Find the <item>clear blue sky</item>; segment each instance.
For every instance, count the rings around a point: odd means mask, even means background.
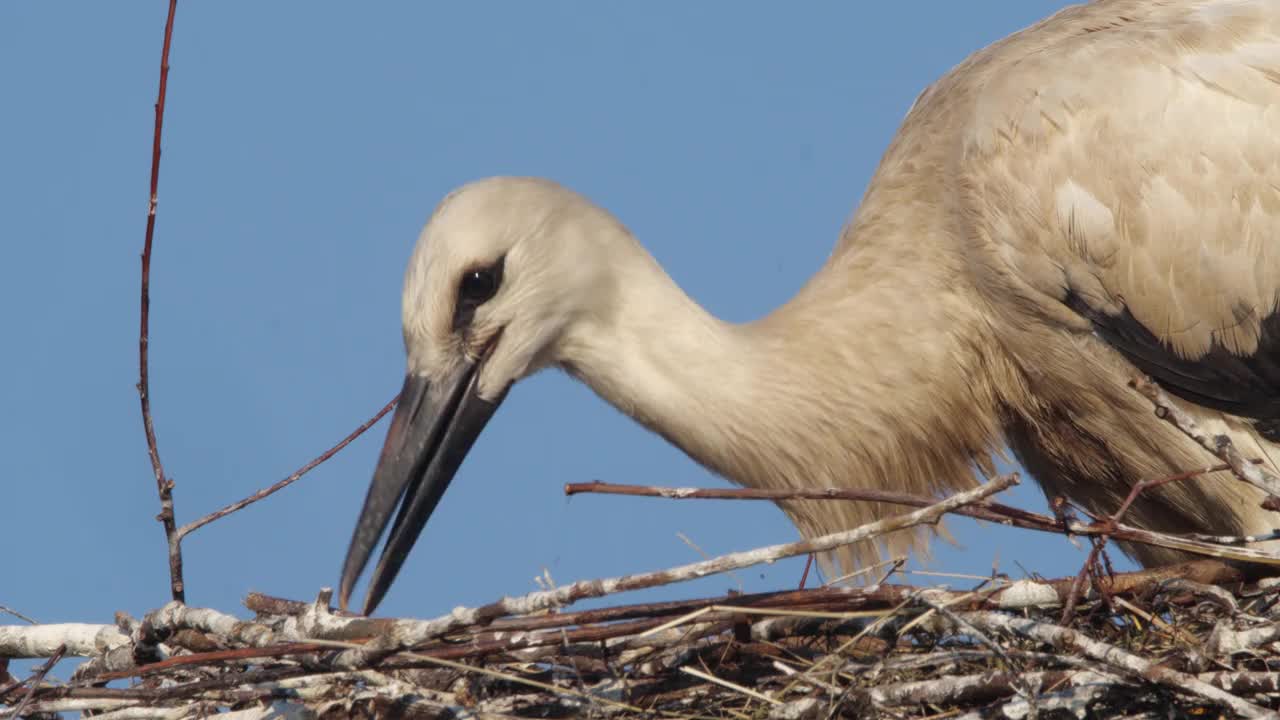
[[[178,518],[184,522],[281,478],[351,430],[398,390],[403,370],[399,301],[404,262],[430,209],[452,186],[490,174],[540,174],[571,185],[618,214],[690,294],[726,320],[749,321],[786,300],[825,259],[908,106],[921,89],[973,51],[1057,10],[1062,2],[1013,0],[976,3],[482,3],[182,2],[176,21],[153,272],[151,380],[160,451],[176,486]],[[1,276],[6,342],[1,423],[5,556],[0,602],[45,621],[110,621],[115,609],[139,614],[168,600],[164,547],[136,397],[139,254],[143,237],[158,60],[166,3],[0,3],[0,198]],[[773,505],[562,496],[562,483],[587,480],[688,485],[725,484],[564,376],[551,371],[518,385],[479,441],[379,612],[423,617],[529,590],[545,567],[558,582],[662,567],[698,559],[677,531],[714,554],[794,539],[796,532]],[[188,602],[243,614],[239,599],[250,589],[302,599],[337,581],[339,566],[385,430],[384,423],[299,484],[187,539]],[[1064,539],[957,522],[960,550],[939,546],[938,570],[1021,573],[1016,563],[1049,576],[1075,572],[1081,557]],[[798,560],[632,597],[666,597],[793,586],[802,568]],[[1041,492],[1029,483],[1012,497],[1025,507],[1043,508]]]

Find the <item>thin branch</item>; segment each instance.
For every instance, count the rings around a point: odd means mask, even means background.
[[[1019,698],[1003,705],[951,716],[953,720],[991,720],[995,718],[1006,718],[1010,720],[1025,720],[1036,717],[1037,709],[1044,716],[1061,717],[1093,717],[1091,713],[1100,699],[1120,688],[1126,688],[1127,684],[1114,682],[1111,675],[1086,670],[1068,673],[1064,681],[1056,685],[1056,691],[1039,696],[1034,709],[1026,699]],[[1038,678],[1033,675],[1033,679],[1049,679],[1044,676]]]
[[[32,700],[36,691],[48,673],[57,662],[61,660],[66,650],[65,646],[59,646],[46,662],[41,665],[30,680],[28,688],[22,699],[10,713],[13,718],[20,718]]]
[[[1203,542],[1224,545],[1247,545],[1280,540],[1280,530],[1274,530],[1270,532],[1256,535],[1244,535],[1240,536],[1228,535],[1207,535],[1196,533],[1189,533],[1187,537]]]
[[[1159,386],[1148,378],[1142,377],[1131,380],[1130,385],[1154,404],[1156,416],[1167,421],[1221,460],[1228,464],[1233,474],[1239,479],[1263,491],[1272,502],[1280,501],[1280,478],[1261,465],[1244,458],[1227,435],[1212,435],[1201,428],[1191,417],[1175,404]]]
[[[139,341],[139,379],[137,386],[148,451],[156,482],[162,510],[157,517],[162,523],[168,545],[171,591],[174,600],[183,601],[185,597],[180,546],[175,540],[176,526],[172,496],[173,482],[165,474],[158,450],[150,403],[148,361],[149,331],[149,295],[150,267],[157,206],[162,129],[169,67],[168,62],[177,0],[170,0],[161,55],[159,86],[155,112],[149,199],[143,252],[141,256],[140,322]]]
[[[1196,677],[1147,660],[1108,643],[1093,639],[1078,631],[1028,619],[984,611],[963,614],[969,623],[991,631],[999,630],[1063,649],[1077,650],[1088,657],[1147,681],[1158,684],[1180,693],[1190,693],[1223,705],[1240,715],[1249,718],[1275,718],[1275,713],[1237,697]]]
[[[1028,685],[1041,687],[1061,685],[1072,680],[1080,671],[1068,670],[1048,670],[1046,671],[985,673],[974,675],[944,675],[925,680],[895,683],[871,688],[868,693],[872,701],[878,704],[892,706],[931,704],[953,704],[959,702],[982,702],[1019,694],[1021,686]],[[1082,678],[1094,683],[1115,683],[1119,681],[1115,676],[1086,671],[1087,675]]]
[[[373,426],[394,407],[399,398],[398,393],[374,415],[336,444],[298,469],[290,475],[274,484],[240,500],[185,525],[178,529],[176,534],[179,541],[195,530],[224,517],[267,497],[295,482],[314,468],[328,460]]]
[[[1280,566],[1280,554],[1256,549],[1212,544],[1192,538],[1157,532],[1124,525],[1111,525],[1105,522],[1088,524],[1071,519],[1063,520],[988,500],[954,509],[951,513],[1013,527],[1057,534],[1066,530],[1070,535],[1091,536],[1107,535],[1115,540],[1157,546],[1208,557]],[[595,482],[565,484],[565,494],[592,493],[656,497],[680,500],[703,499],[769,500],[803,498],[878,502],[917,507],[928,507],[936,498],[884,490],[836,488],[781,490],[665,487],[616,484]],[[1157,481],[1162,482],[1183,479],[1184,473]],[[1190,474],[1203,473],[1203,468]]]
[[[1124,500],[1114,513],[1097,524],[1103,528],[1103,532],[1092,540],[1092,547],[1075,580],[1060,621],[1062,625],[1068,625],[1073,618],[1078,597],[1087,576],[1100,577],[1099,560],[1106,560],[1105,547],[1123,517],[1139,497],[1148,490],[1165,484],[1196,478],[1211,472],[1229,470],[1240,480],[1256,486],[1269,494],[1269,500],[1276,501],[1275,490],[1280,488],[1280,484],[1272,483],[1275,478],[1263,468],[1241,456],[1226,435],[1211,438],[1153,382],[1145,377],[1132,380],[1130,384],[1155,405],[1157,416],[1169,422],[1226,462],[1161,478],[1136,482]],[[1242,545],[1260,541],[1253,536],[1238,537],[1188,534],[1187,539],[1219,545]]]
[[[6,606],[0,606],[0,613],[3,613],[11,615],[32,625],[38,624],[37,621],[18,611]]]
[[[749,697],[764,701],[773,705],[782,705],[781,701],[764,694],[738,684],[725,680],[714,675],[688,666],[681,666],[679,670],[700,679],[717,684]]]

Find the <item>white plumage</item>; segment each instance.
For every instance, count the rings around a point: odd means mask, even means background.
[[[1271,0],[1104,0],[1068,9],[971,56],[917,98],[829,260],[790,301],[759,321],[733,326],[709,315],[682,292],[613,215],[548,180],[496,177],[465,186],[442,201],[423,231],[406,276],[403,306],[408,378],[345,565],[341,596],[344,603],[398,502],[400,509],[364,608],[375,608],[472,442],[513,382],[546,367],[562,367],[604,398],[729,480],[752,487],[859,486],[932,494],[962,488],[1006,445],[1051,495],[1063,495],[1098,513],[1112,512],[1134,482],[1211,464],[1211,456],[1159,419],[1126,382],[1139,372],[1150,374],[1199,419],[1275,469],[1280,417],[1280,4]],[[1221,473],[1145,493],[1127,521],[1160,530],[1243,534],[1268,531],[1274,519],[1258,507],[1259,494]],[[781,506],[806,536],[847,528],[889,511],[871,504],[794,501]],[[892,551],[924,547],[922,530],[887,538]],[[1147,565],[1176,559],[1168,550],[1133,546],[1135,556]],[[875,557],[877,548],[864,546],[827,560],[853,565]]]

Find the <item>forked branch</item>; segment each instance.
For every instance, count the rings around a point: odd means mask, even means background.
[[[176,533],[178,541],[204,526],[246,507],[275,493],[293,483],[319,465],[325,462],[373,426],[394,407],[400,397],[396,395],[370,418],[333,446],[286,477],[272,485],[182,526]]]
[[[150,402],[148,353],[149,345],[150,271],[157,210],[161,143],[169,67],[169,59],[177,0],[170,0],[162,47],[159,86],[155,110],[149,197],[141,270],[138,391],[145,435],[161,508],[157,518],[162,524],[167,544],[171,594],[174,601],[185,602],[185,589],[181,543],[186,536],[202,527],[248,506],[288,486],[344,448],[382,418],[396,403],[398,396],[390,401],[369,419],[336,444],[282,480],[249,496],[180,527],[177,526],[173,498],[174,481],[165,472],[159,453]]]
[[[1189,415],[1176,405],[1156,383],[1144,376],[1132,379],[1129,384],[1154,404],[1156,416],[1170,423],[1228,465],[1233,474],[1240,480],[1258,488],[1269,495],[1264,506],[1280,502],[1280,478],[1262,465],[1244,458],[1227,435],[1212,435],[1199,426]]]

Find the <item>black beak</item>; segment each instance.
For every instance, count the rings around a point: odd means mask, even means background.
[[[339,595],[340,606],[346,610],[352,588],[365,567],[390,518],[393,508],[400,503],[394,524],[369,583],[363,613],[371,614],[384,596],[430,516],[474,442],[502,400],[507,390],[490,402],[476,393],[480,362],[467,362],[442,382],[430,383],[424,376],[408,373],[388,433],[344,562]]]

